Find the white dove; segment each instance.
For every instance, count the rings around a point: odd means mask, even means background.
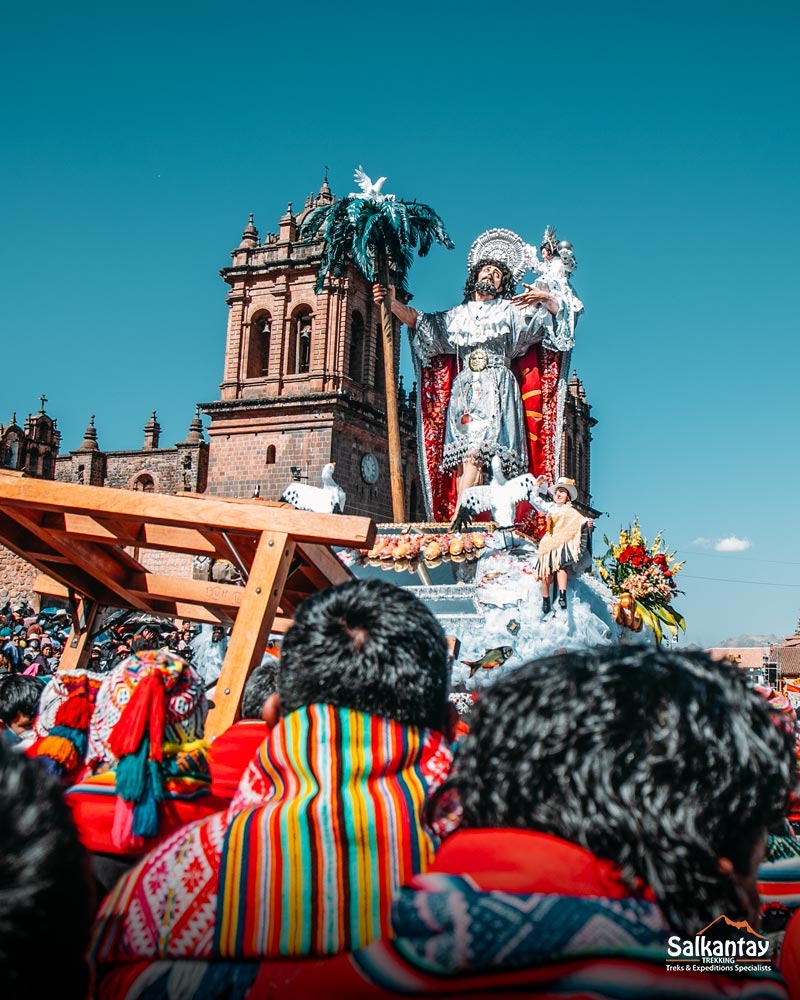
[[[373,183],[370,177],[366,174],[360,165],[354,173],[354,178],[361,189],[359,193],[350,193],[349,198],[364,198],[378,202],[389,201],[394,201],[396,197],[392,194],[382,194],[381,189],[388,177],[383,176]]]
[[[537,489],[536,480],[529,472],[509,479],[504,476],[501,457],[494,455],[491,461],[493,477],[491,484],[471,487],[464,491],[453,525],[453,530],[461,530],[467,526],[473,517],[482,512],[489,511],[494,521],[501,527],[511,527],[516,521],[516,512],[517,504],[526,499]]]
[[[334,481],[333,476],[335,468],[335,463],[328,463],[323,468],[321,474],[322,487],[311,486],[305,483],[293,482],[288,485],[281,496],[281,500],[290,504],[299,510],[328,514],[344,512],[346,497],[345,491]]]

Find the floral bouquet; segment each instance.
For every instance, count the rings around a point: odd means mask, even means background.
[[[612,606],[617,623],[639,631],[645,623],[654,633],[657,645],[660,645],[665,627],[676,639],[679,628],[685,630],[685,620],[671,605],[674,596],[682,592],[676,588],[675,577],[685,563],[675,561],[675,553],[663,549],[661,532],[650,546],[643,536],[636,518],[632,527],[620,531],[619,541],[616,545],[603,536],[609,550],[601,557],[595,560],[601,577],[610,587],[619,602]]]

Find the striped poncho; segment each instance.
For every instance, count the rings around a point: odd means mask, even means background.
[[[179,831],[152,853],[120,883],[102,907],[95,935],[95,956],[100,963],[139,958],[250,957],[331,954],[360,947],[389,933],[391,893],[401,884],[430,865],[436,844],[421,819],[426,797],[444,781],[451,759],[448,743],[440,734],[346,709],[314,704],[286,715],[258,751],[229,810]]]

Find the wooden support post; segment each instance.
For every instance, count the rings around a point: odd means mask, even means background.
[[[58,671],[79,669],[86,666],[89,654],[89,640],[99,606],[97,602],[89,598],[79,597],[73,624],[58,665]]]
[[[278,609],[285,582],[288,576],[295,547],[288,534],[264,531],[261,535],[227,650],[221,673],[216,685],[214,704],[206,725],[206,737],[212,739],[232,725],[236,718],[246,680],[254,666],[260,663],[273,620]]]
[[[384,300],[381,304],[382,337],[383,341],[385,390],[386,398],[388,442],[393,518],[395,523],[405,522],[405,513],[403,479],[396,378],[394,362],[394,348],[395,338],[393,317]]]

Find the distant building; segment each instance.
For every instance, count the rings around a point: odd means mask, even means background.
[[[714,647],[704,650],[714,659],[720,661],[726,661],[748,672],[750,681],[755,684],[776,683],[774,664],[769,662],[770,646],[760,647]]]

